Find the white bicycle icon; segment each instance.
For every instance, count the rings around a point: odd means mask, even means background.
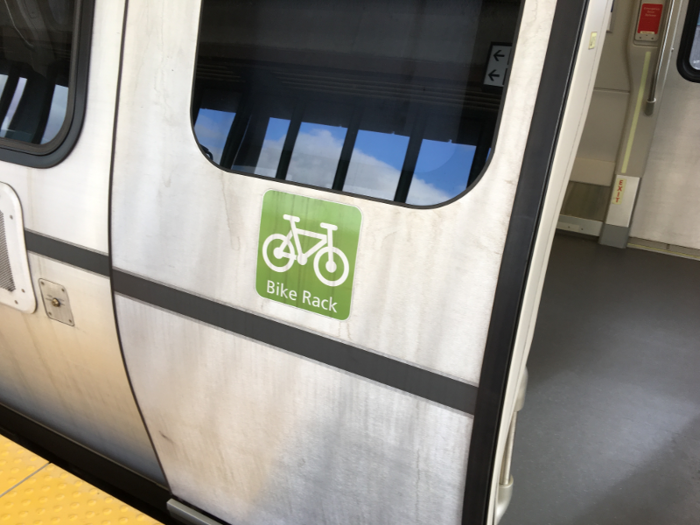
[[[286,272],[292,267],[295,261],[304,266],[312,255],[316,253],[313,264],[316,276],[322,283],[333,287],[341,285],[347,278],[349,274],[349,263],[345,254],[338,248],[333,245],[333,232],[339,228],[333,224],[320,223],[320,227],[327,230],[326,234],[318,233],[297,228],[295,224],[301,221],[299,217],[284,214],[283,219],[290,222],[290,232],[286,235],[275,233],[266,238],[263,244],[262,253],[265,262],[270,269],[277,272]],[[336,258],[340,261],[342,268],[342,273],[340,277],[334,280],[328,279],[322,274],[320,266],[321,260],[325,255],[328,259],[322,267],[333,275],[338,269]],[[317,243],[305,253],[301,247],[299,236],[305,236],[320,239]],[[283,266],[277,266],[271,260],[269,254],[270,246],[275,241],[281,241],[280,245],[272,248],[272,255],[276,260],[289,259]]]

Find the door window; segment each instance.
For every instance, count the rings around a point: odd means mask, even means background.
[[[700,82],[700,0],[690,0],[682,35],[677,64],[678,69],[681,75],[688,80],[695,82]]]
[[[427,1],[387,0],[376,1],[260,0],[203,0],[192,110],[195,136],[204,155],[223,169],[413,205],[436,205],[460,195],[475,181],[485,164],[492,145],[508,67],[507,42],[513,41],[520,8],[520,1],[468,0]]]
[[[76,64],[78,54],[87,55],[93,6],[91,0],[8,0],[0,4],[0,145],[3,149],[44,156],[57,150],[66,139],[72,124],[79,126],[81,122],[74,122],[77,92],[84,95],[88,64]],[[38,165],[36,161],[24,156],[0,150],[0,158],[30,165]],[[64,147],[66,155],[72,145]],[[52,158],[53,164],[61,159]]]

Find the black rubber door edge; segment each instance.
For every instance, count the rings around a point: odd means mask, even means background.
[[[524,156],[496,290],[477,396],[473,430],[469,453],[462,521],[463,525],[487,524],[490,490],[503,402],[526,283],[551,167],[587,8],[589,0],[560,0],[557,4],[542,76]]]
[[[698,26],[698,20],[700,16],[700,0],[689,0],[685,19],[682,23],[683,30],[678,51],[677,68],[681,76],[687,80],[694,82],[700,82],[700,71],[693,68],[690,63],[690,59],[691,53],[695,39],[696,29]]]

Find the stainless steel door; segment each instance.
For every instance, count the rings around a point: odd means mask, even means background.
[[[110,166],[123,20],[125,13],[125,1],[97,2],[94,12],[91,52],[82,59],[90,58],[86,110],[81,135],[67,158],[53,167],[42,169],[6,162],[0,162],[0,180],[13,188],[21,201],[32,282],[39,305],[32,313],[23,313],[6,306],[0,306],[0,404],[21,414],[158,483],[165,483],[131,391],[120,351],[115,323],[110,282],[108,224]],[[73,325],[61,323],[49,317],[42,301],[40,279],[59,284],[66,289],[73,315]]]
[[[497,470],[532,332],[554,224],[586,112],[610,6],[607,0],[559,7],[555,1],[525,1],[494,151],[481,180],[466,194],[444,205],[419,209],[222,170],[207,159],[195,141],[190,118],[200,5],[159,1],[129,5],[117,129],[112,204],[112,242],[117,314],[123,349],[132,384],[172,491],[178,498],[232,523],[446,523],[494,521],[498,487]],[[261,220],[266,192],[274,191],[356,207],[362,216],[349,317],[339,320],[270,300],[256,292],[256,266],[259,262]]]

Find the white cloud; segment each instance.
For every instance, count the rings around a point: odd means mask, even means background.
[[[60,85],[56,85],[54,91],[48,120],[41,142],[42,144],[48,142],[56,136],[62,126],[65,119],[67,104],[68,88]]]
[[[321,187],[331,187],[343,144],[342,140],[337,140],[328,129],[316,129],[308,133],[299,133],[290,165],[287,179]],[[344,190],[353,193],[391,200],[394,196],[400,175],[400,170],[356,148],[352,156]],[[410,190],[408,202],[412,204],[421,205],[437,204],[451,198],[449,194],[422,179],[414,176]],[[284,137],[276,141],[265,140],[256,173],[273,176],[284,142]]]
[[[312,129],[310,133],[300,132],[297,138],[287,175],[288,180],[305,183],[317,186],[330,188],[333,182],[343,142],[335,138],[328,129],[318,129]]]
[[[226,140],[235,114],[222,112],[211,110],[201,109],[194,127],[195,134],[199,143],[211,152],[215,162],[220,162]],[[217,118],[213,118],[215,114]]]
[[[429,205],[441,203],[453,197],[452,195],[419,178],[414,175],[407,200],[407,203],[417,205]]]

